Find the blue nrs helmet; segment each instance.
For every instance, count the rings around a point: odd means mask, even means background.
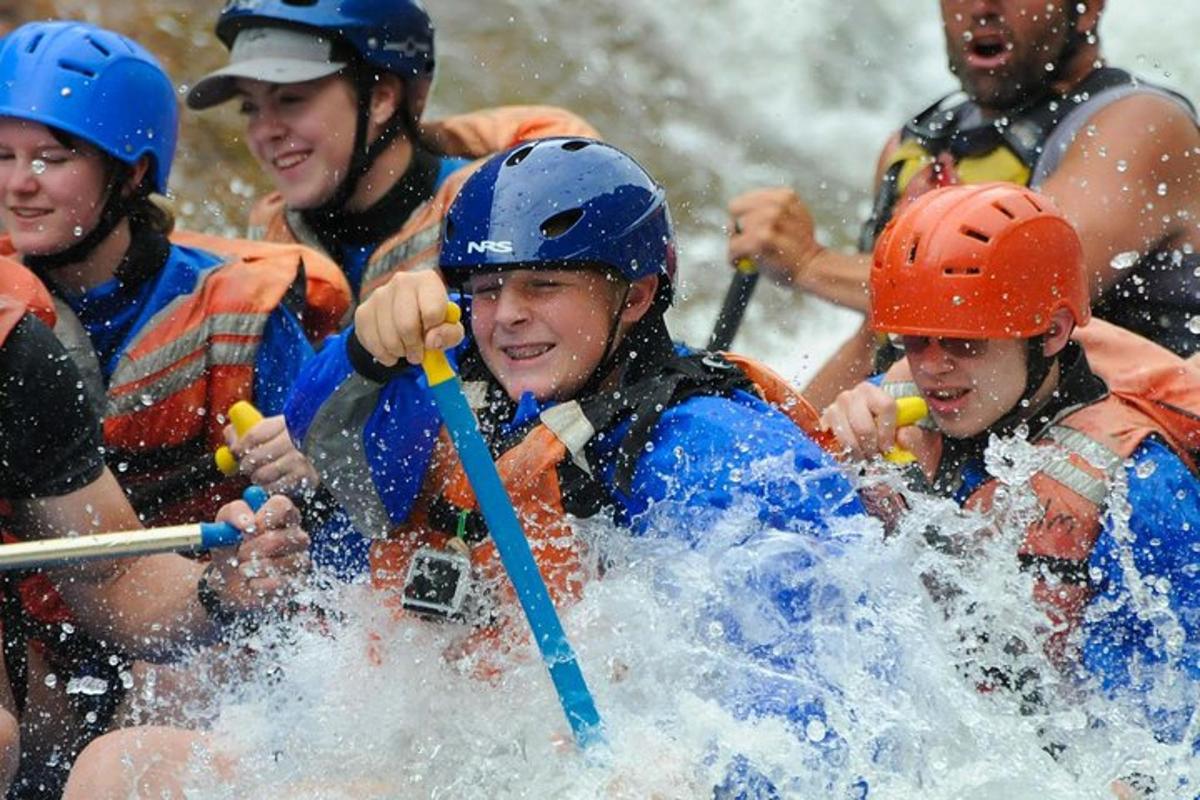
[[[431,78],[435,67],[434,26],[420,0],[228,0],[220,15],[215,33],[227,47],[232,48],[238,33],[246,28],[278,26],[316,29],[350,44],[365,62],[406,79]]]
[[[27,23],[6,36],[0,49],[0,116],[28,120],[64,131],[89,143],[119,161],[133,166],[144,154],[153,157],[151,173],[155,191],[165,193],[178,135],[178,110],[173,83],[156,59],[144,48],[125,36],[85,23],[65,21]]]
[[[440,266],[447,281],[457,286],[473,273],[523,268],[546,268],[601,265],[611,268],[631,282],[654,274],[664,277],[658,293],[669,300],[676,267],[674,236],[664,189],[633,158],[609,144],[577,137],[544,139],[528,142],[491,158],[465,182],[446,215],[442,231]]]

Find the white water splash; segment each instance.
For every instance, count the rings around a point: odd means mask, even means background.
[[[570,734],[543,668],[527,647],[502,662],[501,677],[489,682],[473,677],[473,662],[445,659],[463,629],[391,618],[374,592],[361,585],[310,598],[345,618],[256,633],[244,681],[213,703],[217,747],[240,758],[236,780],[216,780],[200,760],[191,797],[220,799],[285,794],[290,797],[632,798],[709,796],[739,755],[773,780],[783,797],[848,796],[861,781],[871,785],[871,797],[1106,798],[1111,780],[1140,770],[1169,782],[1200,780],[1186,746],[1156,743],[1135,704],[1101,699],[1053,667],[1041,649],[1049,625],[1030,599],[1032,579],[1017,568],[1015,521],[1027,519],[1027,492],[1012,491],[988,516],[963,512],[945,502],[919,500],[889,538],[871,520],[853,519],[825,537],[757,530],[747,515],[732,514],[711,525],[695,549],[670,539],[634,539],[600,524],[583,528],[609,566],[563,618],[606,723],[610,750],[590,759],[566,745]],[[1019,487],[1048,449],[1001,440],[988,460]],[[807,715],[794,725],[776,718],[743,718],[736,708],[782,700],[820,702],[824,720]],[[1172,639],[1171,618],[1155,595],[1133,592],[1129,601],[1144,606],[1164,642]],[[1164,680],[1154,701],[1168,708],[1182,687]],[[1021,688],[980,692],[977,686],[1007,681]],[[678,525],[684,516],[664,513],[660,523]],[[781,605],[763,599],[783,593],[792,600]]]

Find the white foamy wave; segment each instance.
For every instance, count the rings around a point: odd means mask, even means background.
[[[1155,775],[1163,786],[1198,784],[1188,744],[1159,744],[1144,720],[1140,701],[1109,700],[1053,665],[1042,650],[1050,627],[1030,598],[1032,581],[1015,560],[1024,493],[1012,491],[995,512],[983,517],[919,498],[894,535],[885,538],[874,520],[848,519],[821,535],[760,529],[751,513],[731,512],[687,545],[674,538],[633,538],[604,524],[588,523],[581,531],[607,566],[563,619],[606,724],[608,747],[587,755],[577,752],[545,671],[528,644],[482,663],[499,671],[481,680],[479,658],[449,658],[467,634],[458,626],[395,619],[378,593],[359,585],[308,599],[335,612],[324,622],[256,634],[245,680],[216,700],[215,746],[240,758],[235,780],[217,780],[199,763],[193,796],[220,799],[284,793],[291,797],[637,798],[709,796],[737,761],[773,782],[781,797],[852,796],[867,784],[873,797],[1106,797],[1111,780],[1137,772]],[[1040,456],[1019,443],[998,442],[992,459],[1014,480]],[[1189,684],[1171,677],[1169,660],[1148,701],[1165,709],[1185,705]],[[672,537],[688,517],[675,512],[660,518]]]

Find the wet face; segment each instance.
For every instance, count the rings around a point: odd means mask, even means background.
[[[290,84],[275,84],[245,79],[237,80],[242,113],[246,120],[247,142],[252,153],[282,195],[287,206],[297,209],[315,208],[331,197],[347,172],[351,158],[357,115],[356,96],[349,82],[337,75],[313,81]]]
[[[71,147],[63,144],[43,125],[10,118],[0,118],[0,186],[3,196],[0,218],[16,250],[22,254],[45,255],[57,253],[69,247],[97,224],[102,208],[107,181],[106,158],[97,150],[81,143]]]
[[[538,400],[565,400],[573,397],[582,389],[605,355],[608,339],[624,295],[624,285],[603,272],[586,270],[518,270],[472,277],[467,287],[472,296],[471,326],[485,364],[513,400],[530,391]]]
[[[1066,65],[1062,63],[1068,50],[1071,25],[1066,5],[1080,0],[940,0],[950,69],[959,79],[964,90],[985,110],[1006,111],[1042,93],[1054,82],[1061,79]]]
[[[990,340],[940,340],[935,338],[905,336],[903,340],[907,360],[920,393],[927,401],[931,415],[942,433],[955,438],[968,438],[984,432],[1015,408],[1025,390],[1027,354],[1025,340],[994,339]]]

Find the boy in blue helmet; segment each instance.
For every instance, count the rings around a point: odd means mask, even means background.
[[[426,347],[451,348],[486,435],[500,454],[547,432],[565,448],[563,463],[554,464],[562,509],[580,518],[608,508],[617,522],[641,533],[651,508],[663,503],[706,509],[729,509],[742,495],[756,498],[763,521],[785,529],[803,523],[821,527],[830,515],[856,510],[841,479],[822,469],[828,460],[803,429],[816,418],[799,395],[784,396],[783,382],[758,365],[680,349],[671,340],[662,316],[671,303],[675,265],[674,239],[664,191],[635,161],[611,146],[587,139],[543,139],[491,158],[464,186],[443,226],[441,268],[447,283],[462,290],[469,306],[471,335],[445,319],[448,291],[436,272],[398,274],[357,310],[354,328],[333,341],[298,381],[287,408],[288,425],[362,533],[375,538],[413,519],[437,529],[464,517],[469,537],[487,538],[475,511],[463,508],[452,490],[434,498],[424,491],[430,471],[451,470],[436,444],[440,423],[418,370],[396,366],[419,363]],[[765,457],[791,454],[799,474],[812,474],[806,485],[739,483],[730,477]],[[317,544],[318,560],[350,573],[367,569],[366,545],[350,546],[353,536],[324,548]],[[371,558],[380,563],[396,556],[389,542],[376,542]],[[340,434],[345,427],[363,430],[363,448]],[[786,414],[763,400],[763,385],[773,400],[786,406]]]
[[[463,186],[442,229],[441,268],[447,282],[461,289],[470,314],[466,326],[447,320],[449,291],[437,272],[398,273],[358,307],[353,328],[331,340],[303,372],[287,405],[288,424],[358,529],[314,533],[314,558],[348,576],[369,572],[373,584],[401,600],[408,613],[475,626],[465,643],[475,673],[496,674],[488,655],[521,633],[493,545],[417,365],[426,348],[445,349],[458,368],[551,596],[560,607],[577,598],[589,573],[586,543],[573,531],[573,520],[604,515],[637,536],[675,536],[698,545],[721,512],[750,509],[761,527],[821,535],[831,519],[861,511],[850,487],[802,427],[816,420],[811,407],[762,366],[680,349],[671,341],[662,316],[671,301],[675,268],[674,239],[664,191],[632,158],[610,146],[588,139],[554,138],[528,143],[488,160]],[[140,767],[139,751],[175,753],[146,772],[157,788],[176,786],[170,768],[195,742],[186,734],[149,731],[110,735],[81,759],[77,780],[127,781],[129,776],[105,767],[128,755]],[[738,713],[783,715],[800,731],[824,714],[819,702],[765,682],[737,693]],[[796,588],[801,565],[785,557],[770,566],[780,574],[751,579],[768,601],[800,620],[804,591]],[[793,644],[739,641],[771,670],[791,674]],[[736,769],[723,796],[771,796],[742,769]],[[832,734],[818,748],[837,748]],[[771,470],[752,469],[767,459]]]
[[[288,425],[361,532],[377,540],[354,547],[355,533],[334,542],[325,531],[315,535],[315,559],[348,568],[347,555],[367,556],[373,585],[397,591],[410,611],[472,622],[485,640],[508,620],[502,572],[468,484],[416,367],[427,348],[450,349],[553,599],[561,606],[577,596],[587,575],[587,546],[574,535],[571,520],[602,515],[638,536],[674,536],[697,546],[723,511],[752,508],[762,526],[819,534],[833,518],[860,512],[844,480],[806,430],[815,431],[811,407],[764,367],[742,359],[682,349],[671,341],[663,316],[674,294],[675,243],[664,190],[638,163],[615,147],[582,138],[551,138],[526,144],[492,158],[467,181],[448,214],[442,232],[440,266],[446,282],[460,289],[469,308],[468,328],[446,317],[448,291],[436,273],[397,274],[357,309],[354,328],[332,342],[300,377],[286,412]],[[470,561],[468,588],[477,580],[483,607],[430,608],[440,587],[417,587],[430,553],[463,553]],[[738,695],[738,713],[782,715],[799,729],[824,716],[819,702],[767,687],[769,680]],[[776,578],[758,583],[764,600],[794,612],[807,601],[792,590],[805,566],[783,558]],[[790,673],[789,644],[750,642],[746,631],[729,636],[779,672]],[[772,796],[744,765],[734,770],[722,796]],[[818,747],[836,750],[839,740],[832,734]]]

